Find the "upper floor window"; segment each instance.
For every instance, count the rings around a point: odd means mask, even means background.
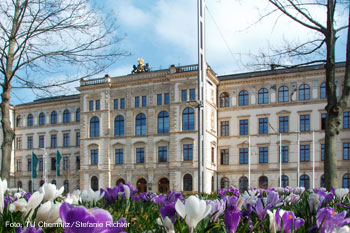
[[[80,146],[80,132],[76,132],[76,146]]]
[[[136,148],[136,163],[144,163],[144,148]]]
[[[282,146],[281,151],[282,149],[282,162],[287,163],[289,160],[289,146]]]
[[[79,107],[76,111],[76,122],[79,122],[80,120],[80,109]]]
[[[229,136],[229,121],[223,121],[220,123],[221,125],[220,129],[221,128],[220,132],[221,130],[221,136]]]
[[[309,161],[310,153],[310,145],[300,145],[300,161],[303,162],[307,162]]]
[[[321,144],[321,161],[324,161],[325,153],[325,144]]]
[[[89,111],[93,111],[94,105],[94,101],[90,100],[92,101],[89,101]]]
[[[158,162],[167,162],[167,157],[168,147],[166,146],[161,146],[159,147],[158,148]]]
[[[239,151],[239,156],[240,164],[248,164],[248,148],[240,148]]]
[[[279,117],[279,132],[282,133],[288,133],[289,129],[289,117],[287,116],[281,116],[283,117]]]
[[[90,150],[91,158],[91,164],[93,165],[97,165],[98,163],[98,149],[92,149]]]
[[[100,110],[100,100],[96,100],[95,103],[95,110]]]
[[[181,100],[183,101],[187,101],[187,90],[182,90],[181,93]]]
[[[19,116],[17,116],[16,121],[16,127],[19,127],[21,123],[21,117]]]
[[[57,124],[57,113],[58,112],[54,111],[52,112],[51,113],[51,120],[50,118],[51,124]]]
[[[229,107],[230,103],[229,105],[229,94],[226,92],[224,92],[220,94],[220,107]]]
[[[33,126],[33,115],[31,114],[30,113],[27,117],[27,126]]]
[[[70,134],[68,133],[64,133],[63,136],[63,146],[65,147],[69,147],[70,145]]]
[[[42,111],[39,115],[39,125],[45,125],[45,115]]]
[[[325,130],[326,128],[326,118],[327,114],[325,113],[321,113],[321,130]]]
[[[69,123],[70,121],[70,113],[68,109],[66,109],[65,111],[64,109],[63,118],[63,122],[65,123]]]
[[[182,129],[185,130],[194,130],[195,126],[194,115],[194,110],[191,108],[189,107],[185,109],[182,114]]]
[[[119,109],[119,99],[114,99],[114,109],[117,110]]]
[[[190,100],[195,100],[196,99],[195,94],[195,89],[191,89],[189,90],[190,94]]]
[[[146,118],[145,114],[141,113],[136,116],[136,135],[145,135],[146,133]]]
[[[221,165],[228,165],[229,163],[229,149],[222,149],[220,150],[221,158]]]
[[[300,115],[300,130],[301,132],[310,131],[310,115],[306,114],[308,115]]]
[[[142,107],[146,107],[147,105],[147,96],[142,96]]]
[[[165,133],[169,133],[169,118],[168,113],[169,112],[163,111],[158,114],[158,134]]]
[[[33,136],[28,136],[27,139],[27,149],[32,149],[33,147]]]
[[[268,147],[259,147],[259,163],[268,163]]]
[[[125,109],[125,98],[121,98],[120,101],[120,107],[121,109]]]
[[[284,86],[281,86],[278,91],[278,102],[288,102],[289,100],[289,91],[288,87]]]
[[[164,104],[169,104],[170,102],[170,97],[169,93],[165,93],[164,96]]]
[[[350,143],[343,143],[343,159],[346,160],[350,160]]]
[[[92,117],[90,121],[90,137],[99,137],[99,118],[95,116],[96,117]]]
[[[162,105],[162,94],[157,94],[157,105]]]
[[[183,151],[184,161],[192,161],[193,157],[193,144],[184,144],[183,147]]]
[[[267,134],[268,132],[268,118],[259,118],[259,134]]]
[[[268,104],[269,100],[268,91],[266,88],[261,88],[258,92],[258,104]]]
[[[55,134],[51,134],[51,138],[50,147],[54,148],[57,147],[57,135]]]
[[[240,120],[240,135],[248,135],[248,120],[246,119],[242,120]]]
[[[350,129],[350,112],[344,112],[343,115],[343,128],[346,129]]]
[[[320,99],[324,99],[327,98],[326,89],[326,82],[323,82],[320,86]]]
[[[115,164],[123,164],[123,149],[115,149]]]
[[[137,96],[135,98],[135,107],[140,107],[140,98],[141,97]]]
[[[248,92],[247,90],[243,90],[239,92],[239,106],[243,106],[248,105],[249,101],[249,97]]]
[[[44,135],[39,135],[39,148],[44,148],[45,147],[44,138],[45,138]]]
[[[119,115],[115,118],[114,122],[115,130],[115,134],[113,135],[118,136],[124,136],[124,117],[121,115]]]
[[[301,84],[303,85],[300,85],[299,90],[299,100],[309,100],[310,98],[310,89],[309,85],[305,84]]]

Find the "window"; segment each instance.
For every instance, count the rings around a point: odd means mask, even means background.
[[[325,177],[323,174],[321,177],[320,187],[325,187]]]
[[[309,100],[310,98],[310,89],[309,85],[305,84],[303,84],[299,86],[299,100]]]
[[[183,147],[183,151],[184,161],[192,161],[193,159],[193,145],[191,144],[184,144]]]
[[[94,177],[91,177],[91,188],[93,191],[97,191],[99,189],[98,178],[96,176],[92,176]]]
[[[76,132],[76,146],[80,146],[80,132]]]
[[[189,90],[190,92],[190,100],[195,100],[196,98],[195,93],[195,89],[191,89]]]
[[[281,86],[278,91],[278,102],[288,102],[289,100],[289,91],[288,87],[284,86]]]
[[[169,119],[168,112],[164,111],[163,111],[158,114],[158,134],[167,133],[169,133]]]
[[[195,126],[194,114],[194,110],[193,109],[188,107],[188,108],[185,109],[182,114],[182,129],[185,130],[194,130]]]
[[[300,187],[304,187],[307,191],[309,189],[310,185],[310,180],[308,175],[302,175],[300,178]]]
[[[69,157],[65,156],[67,157],[63,157],[63,170],[68,170],[69,168]]]
[[[284,117],[279,117],[279,132],[282,133],[288,133],[289,129],[288,124],[289,126],[288,120],[289,122],[289,117],[287,116],[282,116]]]
[[[309,161],[310,149],[310,145],[300,145],[300,161],[303,162],[307,162]]]
[[[248,164],[248,148],[240,148],[239,151],[240,160],[240,164]]]
[[[345,160],[349,160],[350,158],[350,143],[343,143],[343,159]]]
[[[267,134],[268,132],[268,118],[259,118],[259,134]]]
[[[147,182],[144,178],[140,178],[142,179],[137,180],[137,185],[136,185],[137,187],[137,191],[138,189],[139,193],[142,193],[147,192]]]
[[[327,98],[326,89],[326,84],[324,81],[320,86],[320,99],[326,99]]]
[[[80,109],[79,107],[76,111],[76,116],[75,119],[76,117],[76,122],[80,122]]]
[[[22,169],[22,160],[21,159],[17,159],[16,162],[16,169],[17,171],[21,171]]]
[[[162,94],[157,94],[157,105],[162,105]]]
[[[76,156],[76,169],[79,170],[80,170],[80,156]]]
[[[142,96],[142,107],[146,107],[147,105],[147,96]]]
[[[32,149],[33,147],[33,136],[28,136],[27,139],[27,149]]]
[[[183,190],[186,191],[192,191],[193,187],[192,189],[192,175],[188,174],[186,174],[185,176],[184,174],[183,181]]]
[[[100,100],[96,100],[95,103],[95,110],[100,110]]]
[[[284,175],[282,175],[281,179],[282,181],[282,185],[280,186],[284,188],[288,186],[289,186],[289,180],[288,176]]]
[[[63,136],[63,146],[65,147],[69,147],[70,145],[70,134],[68,133],[64,133]]]
[[[44,135],[39,135],[39,148],[44,148],[45,147],[44,144],[45,144],[44,141]]]
[[[57,147],[57,135],[56,134],[52,134],[51,137],[50,147],[54,148]]]
[[[243,90],[239,92],[239,106],[244,106],[248,105],[249,101],[248,97],[249,99],[248,91],[244,90]]]
[[[287,146],[282,146],[282,162],[287,163],[289,160],[289,147]]]
[[[348,188],[349,190],[350,186],[350,174],[345,174],[343,177],[343,188]]]
[[[310,115],[300,115],[300,130],[301,132],[310,131]]]
[[[228,165],[229,163],[229,149],[222,149],[220,150],[221,158],[221,165]]]
[[[136,163],[144,163],[144,148],[136,148]]]
[[[215,149],[213,146],[211,149],[211,163],[215,163]]]
[[[220,107],[228,107],[230,106],[229,101],[229,94],[226,92],[224,92],[220,94]]]
[[[119,100],[118,99],[114,99],[114,109],[117,110],[119,109]]]
[[[70,114],[69,110],[65,109],[67,110],[64,110],[63,117],[63,122],[65,123],[69,123],[70,121]]]
[[[259,163],[268,163],[268,147],[259,147]]]
[[[181,93],[181,100],[183,101],[187,101],[187,90],[182,90]]]
[[[261,88],[258,92],[258,104],[268,104],[269,100],[268,91],[266,88]]]
[[[51,119],[50,120],[51,124],[57,124],[57,112],[55,111],[54,110],[51,114]]]
[[[16,140],[16,148],[17,150],[21,150],[22,148],[22,138],[21,137],[17,137]]]
[[[93,101],[89,101],[89,111],[93,111],[93,106],[94,108],[93,104],[94,105]]]
[[[265,176],[260,176],[259,179],[259,188],[266,189],[268,188],[268,178]]]
[[[326,118],[327,114],[325,113],[321,113],[321,130],[325,130],[326,128]]]
[[[146,135],[146,118],[145,114],[141,113],[136,116],[136,135]]]
[[[123,149],[115,149],[115,164],[123,164]]]
[[[165,93],[164,96],[164,104],[169,104],[170,102],[170,98],[169,93]]]
[[[121,115],[119,115],[115,118],[114,123],[115,128],[115,132],[114,136],[124,136],[124,117]]]
[[[242,194],[243,192],[248,190],[248,178],[244,176],[240,178],[239,181],[239,189]]]
[[[16,127],[20,127],[21,123],[21,117],[19,116],[17,116],[16,121]]]
[[[325,144],[321,144],[321,161],[324,161],[325,153]]]
[[[32,171],[32,161],[29,157],[27,160],[27,171]]]
[[[240,135],[248,135],[248,120],[246,119],[244,120],[240,120]]]
[[[33,126],[33,115],[31,114],[30,113],[27,117],[27,126]]]
[[[69,182],[70,181],[66,180],[64,182],[64,192],[67,193],[69,192]]]
[[[221,130],[221,136],[229,136],[229,121],[224,121],[220,122],[221,128],[220,126]]]
[[[43,158],[39,158],[39,171],[43,171]]]
[[[350,129],[350,112],[344,112],[343,115],[343,128],[346,129]]]
[[[223,189],[224,188],[228,190],[229,188],[229,179],[226,177],[222,177],[220,183],[220,188]]]
[[[158,161],[161,162],[167,162],[167,156],[168,148],[165,146],[162,146],[158,147]]]
[[[17,183],[17,188],[22,188],[22,183],[23,182],[19,181]]]
[[[120,107],[121,109],[125,109],[125,98],[121,98],[120,103]]]
[[[33,193],[34,189],[32,180],[29,180],[28,183],[28,187],[29,193]]]
[[[57,164],[56,163],[56,159],[57,158],[53,157],[51,159],[51,170],[56,170]]]
[[[45,125],[45,115],[42,111],[39,115],[39,125]]]
[[[136,97],[135,98],[135,108],[138,107],[140,107],[140,97],[138,96]]]
[[[92,117],[90,121],[90,136],[91,138],[95,137],[99,137],[99,118],[95,116],[96,117]]]
[[[91,160],[91,165],[97,165],[98,163],[98,149],[92,149],[90,150]]]

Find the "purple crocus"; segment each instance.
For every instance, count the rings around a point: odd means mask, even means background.
[[[97,208],[87,209],[82,206],[73,206],[65,202],[60,206],[60,216],[62,220],[66,227],[65,230],[66,233],[95,233],[99,232],[108,233],[119,233],[124,228],[126,224],[126,220],[123,218],[116,222],[113,222],[113,218],[109,212],[103,209]]]
[[[227,189],[225,188],[220,189],[218,190],[218,194],[221,196],[223,196],[227,193]]]
[[[100,189],[100,193],[104,193],[104,196],[103,196],[107,201],[107,202],[111,204],[115,202],[118,198],[118,193],[119,195],[120,190],[119,186],[115,186],[114,188],[107,188],[106,190],[102,188]]]
[[[261,199],[258,199],[256,203],[255,209],[256,213],[258,216],[259,220],[263,221],[265,218],[267,213],[267,209],[268,210],[273,208],[273,205],[272,204],[268,204],[264,209]]]
[[[292,211],[285,211],[283,215],[282,214],[283,228],[283,232],[286,233],[294,232],[294,230],[296,230],[299,228],[305,223],[304,219],[296,217]]]
[[[34,227],[25,227],[23,230],[22,227],[18,227],[16,231],[16,233],[42,233],[42,230],[39,226],[38,228]]]
[[[166,216],[170,218],[168,219],[174,220],[173,216],[174,218],[174,215],[176,220],[176,216],[175,213],[176,215],[175,203],[170,203],[170,202],[164,205],[160,208],[160,212],[163,219],[165,219]]]
[[[230,192],[235,196],[239,197],[240,195],[240,193],[238,189],[236,189],[232,186],[229,187],[229,192]]]
[[[227,209],[224,216],[224,221],[226,228],[227,232],[230,233],[235,233],[237,229],[237,227],[240,221],[240,214],[241,214],[239,210],[235,209]]]
[[[335,228],[339,228],[345,225],[350,224],[350,218],[345,218],[347,213],[346,209],[344,211],[340,213],[336,213],[334,209],[331,207],[325,207],[327,208],[322,208],[317,212],[316,217],[316,224],[319,229],[320,229],[320,233],[330,232],[329,231]]]

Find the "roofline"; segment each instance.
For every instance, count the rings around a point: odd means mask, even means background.
[[[80,94],[75,94],[73,95],[66,95],[56,96],[44,98],[37,99],[31,102],[26,103],[17,105],[14,107],[18,107],[32,105],[46,103],[62,101],[66,101],[71,100],[80,99]]]

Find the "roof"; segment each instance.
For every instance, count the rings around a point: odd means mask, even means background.
[[[44,98],[42,98],[35,100],[32,102],[16,105],[16,107],[21,106],[31,105],[36,104],[47,103],[61,101],[65,101],[69,100],[80,99],[80,94],[76,94],[72,95],[66,95],[56,96]]]

